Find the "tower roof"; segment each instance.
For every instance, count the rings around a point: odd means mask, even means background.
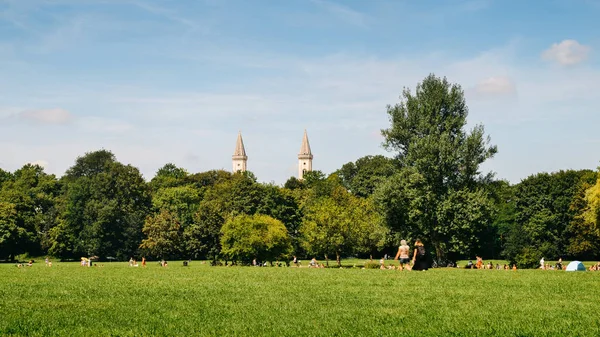
[[[312,158],[312,154],[308,138],[306,130],[305,129],[303,139],[300,151],[299,156],[304,156]]]
[[[241,130],[238,134],[235,150],[233,156],[236,157],[246,157],[246,153],[242,138],[241,134]]]

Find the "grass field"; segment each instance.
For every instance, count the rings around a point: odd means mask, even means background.
[[[39,263],[20,269],[11,264],[0,264],[0,336],[305,336],[590,336],[600,335],[600,272],[573,272],[530,270],[507,271],[485,270],[437,269],[424,272],[403,272],[387,270],[232,267],[212,267],[194,261],[188,268],[172,261],[167,269],[159,267],[154,261],[145,268],[131,268],[125,263],[104,263],[103,267],[81,267],[76,263],[56,263],[51,269]]]

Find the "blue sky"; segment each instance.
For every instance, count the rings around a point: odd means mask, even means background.
[[[230,169],[237,133],[241,129],[249,159],[248,166],[261,181],[281,183],[297,172],[297,154],[306,128],[314,155],[314,168],[330,173],[348,162],[370,154],[385,154],[379,130],[389,126],[385,105],[397,103],[403,86],[412,88],[431,71],[463,86],[470,110],[469,124],[483,123],[500,152],[482,168],[514,183],[536,172],[597,167],[600,163],[600,111],[598,107],[600,76],[600,0],[548,0],[528,1],[470,0],[460,1],[344,0],[152,0],[0,0],[0,168],[13,171],[28,162],[41,163],[48,172],[60,175],[83,153],[103,148],[113,151],[120,161],[137,166],[148,180],[164,164],[171,161],[193,173],[216,168]]]

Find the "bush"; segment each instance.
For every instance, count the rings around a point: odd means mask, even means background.
[[[364,264],[364,268],[367,269],[380,269],[380,265],[379,262],[373,261],[368,261]]]
[[[221,230],[221,243],[223,256],[236,261],[251,261],[255,258],[259,261],[274,261],[282,259],[287,259],[292,251],[291,240],[285,226],[281,221],[265,215],[256,214],[254,215],[240,215],[227,221],[223,226]]]
[[[527,247],[522,249],[520,253],[515,256],[514,261],[511,261],[511,264],[516,264],[518,268],[523,269],[527,269],[536,268],[539,266],[539,262],[542,256],[541,252],[536,249]]]

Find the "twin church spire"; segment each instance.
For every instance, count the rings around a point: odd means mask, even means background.
[[[235,151],[232,157],[233,168],[233,172],[245,172],[247,169],[247,161],[248,157],[247,157],[242,138],[241,131],[238,134]]]
[[[302,180],[306,172],[312,171],[312,161],[313,157],[308,139],[307,133],[305,129],[298,159],[299,163],[298,170],[298,179]],[[241,133],[239,131],[234,153],[232,157],[233,172],[245,172],[247,169],[247,157]]]

